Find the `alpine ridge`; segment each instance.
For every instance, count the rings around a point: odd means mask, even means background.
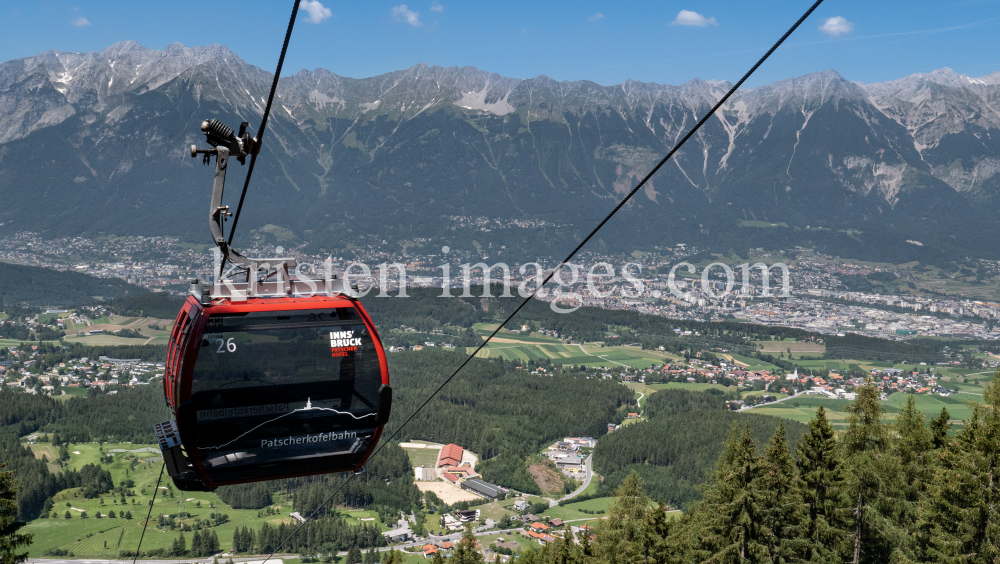
[[[379,240],[457,236],[453,216],[545,222],[551,229],[496,232],[495,243],[536,251],[566,239],[604,215],[731,86],[727,82],[696,80],[677,86],[630,81],[609,87],[586,81],[558,82],[545,76],[519,80],[477,69],[421,65],[364,79],[342,77],[323,69],[303,70],[280,80],[269,128],[241,226],[280,225],[325,249],[341,248],[352,238],[371,236]],[[601,236],[600,245],[627,250],[686,242],[722,250],[764,245],[811,244],[841,255],[906,261],[948,252],[997,257],[997,196],[1000,191],[1000,72],[976,78],[943,69],[883,83],[855,84],[830,69],[738,92],[646,187]],[[222,46],[188,47],[174,43],[161,52],[123,41],[95,54],[50,52],[0,64],[0,234],[23,230],[48,234],[176,235],[193,242],[204,239],[210,173],[185,154],[187,145],[201,143],[198,123],[213,116],[234,127],[242,120],[258,125],[272,77]],[[230,187],[242,181],[243,169],[229,175]]]

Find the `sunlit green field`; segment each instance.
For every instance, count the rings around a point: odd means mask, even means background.
[[[772,415],[806,423],[814,417],[816,409],[821,405],[825,407],[828,419],[835,428],[842,429],[847,427],[847,407],[853,402],[843,399],[832,399],[806,396],[764,406],[752,408],[754,413]],[[961,426],[961,421],[971,417],[972,411],[967,402],[971,400],[980,402],[982,397],[969,394],[954,394],[947,398],[935,395],[913,394],[917,409],[922,413],[926,421],[938,416],[944,407],[948,410],[950,420],[954,426]],[[909,394],[897,393],[890,395],[887,401],[882,404],[885,412],[883,418],[887,422],[893,422],[900,408],[904,405]]]
[[[134,450],[151,448],[157,452],[138,452],[141,461],[130,471],[130,461],[124,458],[124,453],[115,454],[114,463],[101,465],[111,472],[116,484],[127,477],[135,481],[135,497],[127,497],[124,504],[111,493],[96,499],[84,499],[79,488],[65,490],[54,496],[54,509],[59,517],[52,519],[38,519],[29,523],[22,531],[35,535],[29,550],[30,557],[41,557],[45,549],[56,548],[71,551],[76,557],[99,558],[115,558],[119,550],[136,550],[162,462],[156,445],[124,444],[103,444],[105,454],[112,449]],[[233,509],[223,504],[216,494],[208,492],[181,492],[174,488],[167,489],[169,478],[164,475],[152,512],[152,519],[142,542],[142,551],[167,547],[179,536],[179,531],[156,529],[156,517],[162,514],[175,514],[182,510],[191,514],[191,519],[210,519],[215,510],[210,507],[215,504],[219,512],[229,515],[229,522],[213,528],[224,551],[230,548],[236,527],[246,526],[257,530],[265,521],[273,524],[292,521],[288,500],[274,499],[277,515],[259,517],[256,509]],[[100,449],[97,443],[70,444],[70,459],[66,466],[78,469],[88,463],[95,464],[99,461]],[[374,511],[341,511],[352,525],[359,523],[361,518],[373,518],[381,526]],[[44,443],[41,449],[51,458],[53,454],[52,446]],[[132,514],[131,520],[121,517],[126,511]],[[115,511],[116,519],[107,518],[110,511]],[[186,531],[185,536],[190,544],[192,533]],[[68,510],[72,518],[63,518]],[[101,512],[104,517],[97,519],[97,512]],[[83,510],[89,516],[82,520]]]

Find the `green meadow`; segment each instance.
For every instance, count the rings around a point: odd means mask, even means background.
[[[102,467],[110,471],[116,484],[125,479],[135,480],[134,496],[127,496],[124,502],[113,494],[105,494],[99,498],[85,499],[80,488],[64,490],[53,497],[57,518],[40,518],[29,523],[22,531],[34,534],[34,541],[29,548],[29,557],[38,558],[48,549],[61,549],[71,552],[78,558],[117,558],[119,550],[134,550],[138,546],[143,524],[150,507],[162,463],[157,445],[84,443],[70,445],[71,456],[66,466],[77,469],[88,463],[98,464],[102,449],[105,454],[114,449],[137,451],[133,453],[115,453],[112,464],[103,463]],[[152,517],[142,542],[142,551],[168,547],[179,536],[179,530],[159,529],[156,525],[158,516],[185,512],[191,515],[182,522],[191,525],[198,519],[211,519],[215,512],[230,516],[226,523],[213,527],[224,551],[230,549],[235,528],[244,526],[257,529],[264,523],[292,522],[289,500],[276,498],[272,507],[274,514],[269,516],[256,509],[233,509],[222,502],[215,493],[207,492],[179,492],[164,475],[152,507]],[[374,511],[342,511],[349,523],[356,524],[362,519],[378,518]],[[37,457],[44,455],[51,460],[56,456],[56,447],[44,443],[31,446]],[[134,454],[138,461],[130,471],[129,454]],[[189,543],[193,533],[186,531],[185,536]],[[131,513],[132,519],[123,518],[125,513]],[[113,520],[108,516],[113,510],[116,516]],[[67,511],[71,518],[64,518]]]

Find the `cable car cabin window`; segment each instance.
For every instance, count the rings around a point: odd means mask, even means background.
[[[197,448],[204,467],[214,481],[225,481],[249,465],[271,468],[275,475],[291,466],[299,471],[315,464],[330,464],[324,457],[335,456],[344,461],[364,452],[376,428],[379,389],[383,381],[378,356],[369,331],[353,308],[340,308],[323,313],[313,311],[263,312],[211,316],[203,333],[193,374],[191,399],[196,414]]]

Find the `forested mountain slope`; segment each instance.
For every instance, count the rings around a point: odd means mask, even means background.
[[[604,476],[598,495],[612,495],[630,473],[637,472],[644,480],[647,492],[655,501],[660,499],[671,505],[685,508],[702,497],[695,486],[706,481],[714,470],[727,437],[734,425],[748,426],[755,441],[764,445],[782,422],[786,427],[789,443],[793,449],[807,428],[801,423],[753,413],[734,413],[727,409],[723,393],[717,390],[702,392],[673,389],[665,389],[652,394],[646,404],[649,420],[626,426],[599,439],[594,452],[594,468]]]
[[[93,304],[100,299],[109,299],[123,297],[127,294],[149,294],[147,289],[124,282],[116,278],[99,278],[71,271],[64,272],[38,267],[13,264],[0,262],[0,311],[10,306],[66,306]]]

